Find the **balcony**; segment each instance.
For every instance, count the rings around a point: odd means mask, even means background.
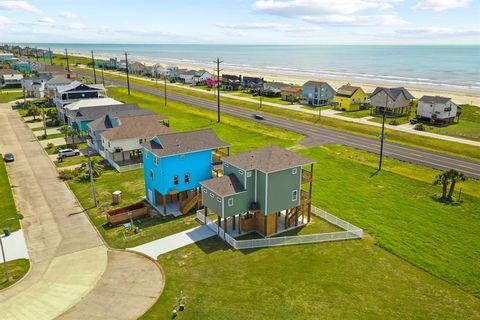
[[[222,158],[225,157],[229,156],[229,148],[225,149],[219,149],[213,150],[212,155],[212,163],[213,165],[217,165],[222,164]]]
[[[312,181],[312,174],[311,172],[304,169],[302,169],[302,184],[309,183]]]

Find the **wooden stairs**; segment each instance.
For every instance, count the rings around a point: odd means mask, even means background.
[[[198,205],[201,200],[201,195],[199,194],[194,193],[190,195],[185,200],[180,203],[180,211],[183,213],[181,214],[186,214],[193,208],[197,205]]]

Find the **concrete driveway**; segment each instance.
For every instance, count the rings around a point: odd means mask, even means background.
[[[1,319],[53,319],[72,310],[72,314],[89,314],[90,310],[95,310],[94,319],[136,319],[154,303],[163,289],[164,278],[160,267],[150,259],[124,251],[110,252],[67,186],[57,178],[57,170],[35,138],[32,132],[16,112],[12,110],[8,104],[0,104],[0,152],[10,151],[15,154],[16,161],[8,165],[8,172],[18,210],[24,217],[21,223],[24,232],[32,267],[26,277],[15,285],[0,292],[0,305]],[[117,296],[115,307],[117,316],[112,317],[111,304],[103,303],[99,298],[108,296],[111,292],[130,293]],[[128,281],[134,271],[136,280]],[[137,273],[135,268],[140,268]]]

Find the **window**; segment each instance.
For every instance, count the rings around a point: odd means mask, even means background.
[[[209,191],[206,189],[203,190],[205,194],[206,193]]]
[[[297,168],[293,168],[295,169],[292,169],[292,174],[295,175],[297,174]]]
[[[226,168],[230,166],[226,163],[224,163],[224,167]]]
[[[154,174],[153,170],[150,170],[150,175],[152,182],[154,179]]]
[[[248,171],[247,174],[247,178],[250,178],[252,176],[252,172],[250,171]]]
[[[217,201],[220,202],[221,202],[221,198],[219,197],[217,197]]]
[[[185,173],[184,176],[184,182],[188,184],[190,181],[190,177],[189,173]]]
[[[108,147],[111,147],[111,145],[109,141],[108,143]]]
[[[141,139],[139,139],[139,144],[142,144],[143,140]]]
[[[158,167],[158,162],[159,158],[154,156],[154,161],[156,166],[157,165]]]
[[[234,200],[235,199],[231,198],[229,199],[228,200],[228,205],[229,207],[233,206]]]
[[[174,185],[178,185],[179,183],[179,179],[178,175],[175,175],[173,179],[174,181]]]
[[[242,170],[240,170],[238,171],[240,175],[243,175],[244,173],[244,171]]]
[[[298,199],[298,190],[293,190],[292,193],[292,201],[297,201]]]
[[[210,197],[213,198],[215,197],[213,193],[210,193]]]

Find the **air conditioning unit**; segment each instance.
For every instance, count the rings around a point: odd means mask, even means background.
[[[259,207],[257,202],[252,202],[251,204],[250,202],[250,207],[249,209],[253,211],[258,210]]]

